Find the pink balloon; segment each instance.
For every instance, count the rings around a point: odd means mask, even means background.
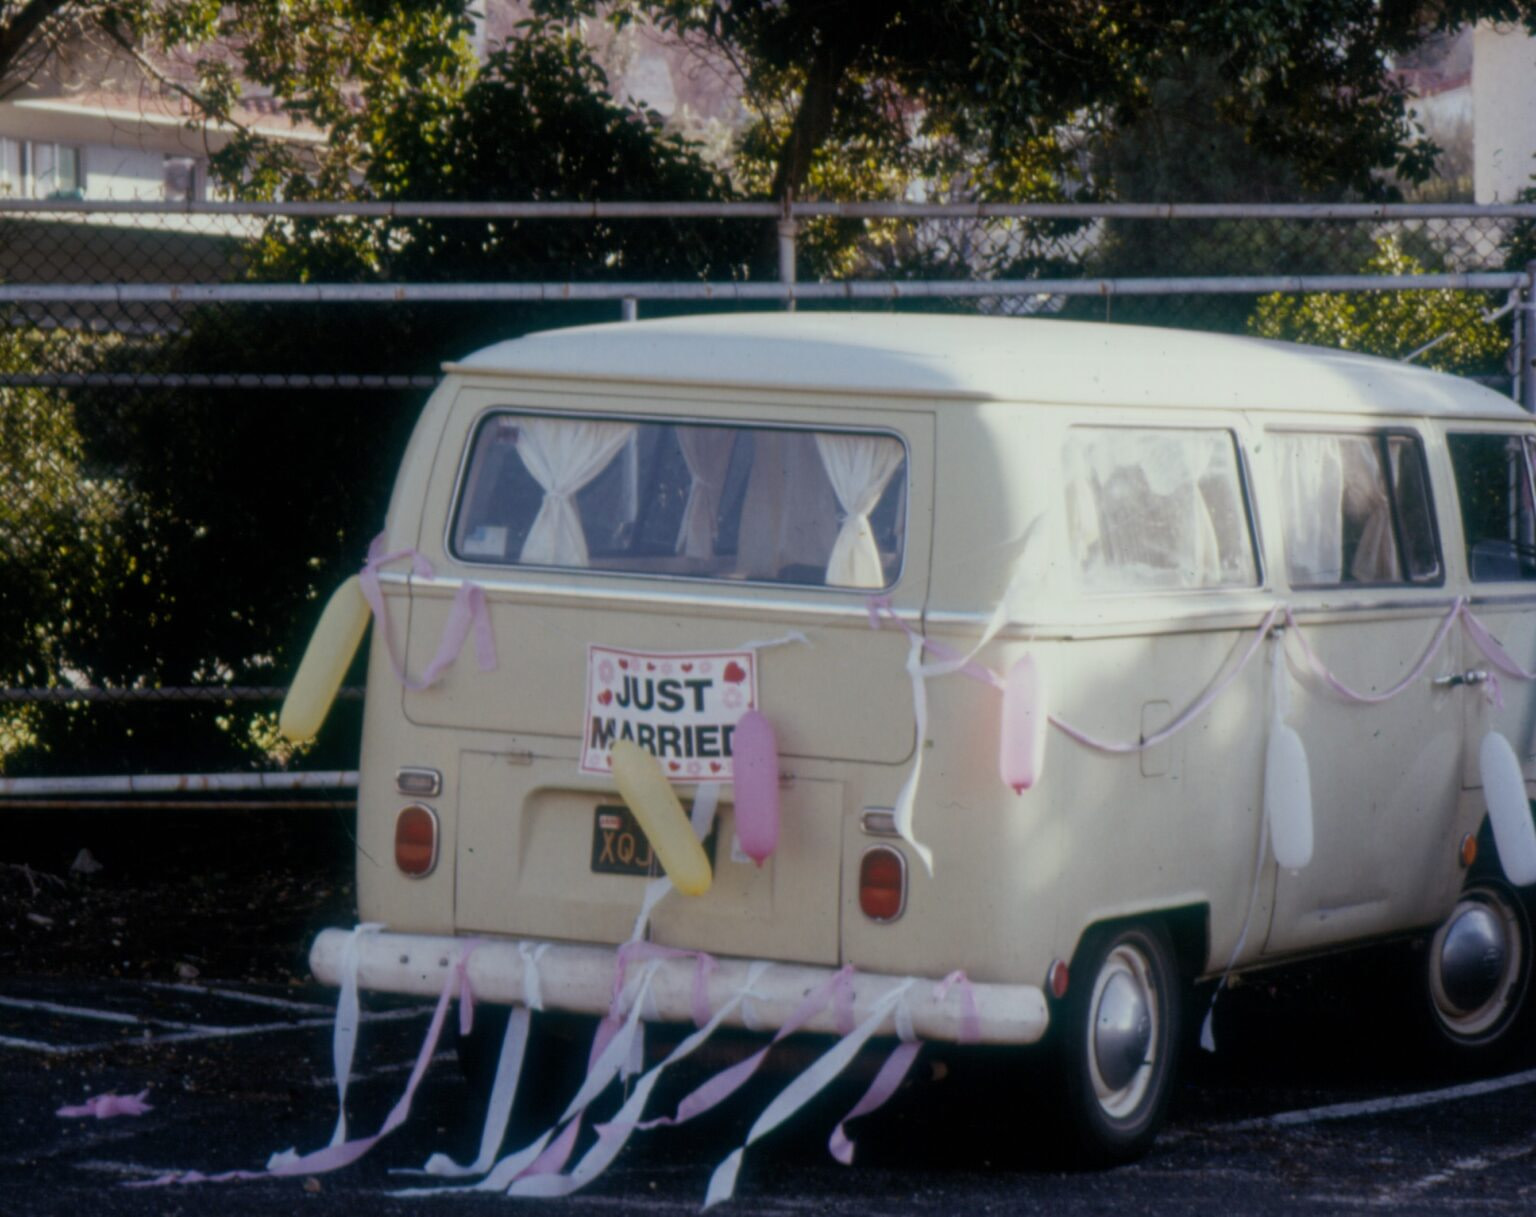
[[[1043,763],[1048,715],[1042,676],[1031,655],[1026,654],[1013,665],[1005,679],[1002,703],[999,767],[1003,782],[1019,795],[1038,781]]]
[[[759,867],[774,852],[778,844],[780,825],[778,749],[774,730],[770,722],[756,710],[749,710],[737,721],[732,738],[732,756],[736,833],[742,849]]]

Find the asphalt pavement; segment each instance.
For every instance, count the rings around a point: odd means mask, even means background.
[[[1221,999],[1216,1054],[1191,1049],[1164,1134],[1145,1160],[1092,1174],[1061,1171],[1046,1148],[1055,1100],[1037,1071],[991,1053],[926,1053],[887,1109],[851,1126],[859,1147],[852,1166],[839,1165],[826,1151],[827,1133],[863,1090],[860,1078],[840,1083],[790,1125],[748,1149],[730,1213],[1325,1213],[1388,1209],[1396,1213],[1525,1213],[1536,1209],[1536,1052],[1478,1071],[1457,1070],[1422,1050],[1397,995],[1348,963],[1327,973],[1252,984]],[[713,1168],[736,1144],[789,1075],[771,1072],[709,1118],[682,1128],[637,1133],[609,1171],[571,1199],[529,1201],[494,1195],[398,1196],[428,1181],[416,1173],[433,1152],[473,1159],[483,1115],[448,1046],[439,1049],[403,1124],[354,1164],[330,1173],[144,1187],[174,1172],[261,1171],[273,1150],[321,1148],[331,1138],[337,1104],[331,1068],[332,993],[314,986],[12,977],[0,984],[0,1214],[505,1213],[532,1202],[566,1212],[698,1212]],[[353,1136],[376,1131],[400,1098],[429,1022],[429,1004],[368,999],[348,1106]],[[104,1093],[142,1097],[144,1113],[103,1119],[55,1114]],[[651,1111],[664,1111],[677,1095],[658,1092]]]

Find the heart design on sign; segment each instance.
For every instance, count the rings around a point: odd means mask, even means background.
[[[618,662],[621,669],[628,669],[629,665],[629,660],[620,658]]]
[[[674,761],[669,761],[669,768],[674,772],[679,771],[681,767],[680,762]]]
[[[685,673],[691,672],[693,669],[693,665],[690,663],[684,663],[680,666]]]
[[[744,669],[734,661],[730,661],[724,671],[723,676],[724,681],[734,684],[743,682],[747,675]]]
[[[608,689],[604,689],[598,694],[597,699],[598,703],[605,706],[610,704],[613,699],[613,695],[612,691]]]

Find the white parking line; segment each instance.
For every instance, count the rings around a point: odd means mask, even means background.
[[[0,1006],[92,1022],[103,1022],[143,1029],[136,1037],[83,1043],[58,1043],[18,1036],[0,1036],[0,1046],[60,1057],[107,1051],[128,1044],[142,1046],[225,1039],[330,1026],[333,1015],[329,1007],[231,990],[147,982],[143,987],[161,989],[171,988],[208,997],[250,1001],[256,1005],[318,1015],[314,1017],[236,1026],[206,1023],[194,1023],[120,1011],[92,1008],[34,999],[0,997]],[[361,1016],[362,1022],[388,1022],[420,1018],[432,1012],[429,1004],[390,1010],[365,1012]]]
[[[99,1010],[65,1005],[44,1001],[12,998],[0,996],[0,1005],[12,1008],[60,1014],[72,1017],[134,1025],[140,1024],[143,1020],[137,1016],[119,1012]]]
[[[218,987],[175,982],[144,982],[144,987],[160,990],[211,996],[273,1008],[312,1013],[328,1012],[333,1009],[332,1005],[309,1002],[304,1002]]]
[[[1481,1096],[1536,1083],[1536,1068],[1502,1077],[1429,1091],[1386,1097],[1379,1099],[1337,1104],[1297,1110],[1225,1124],[1208,1126],[1211,1131],[1248,1131],[1278,1127],[1289,1127],[1427,1107]]]

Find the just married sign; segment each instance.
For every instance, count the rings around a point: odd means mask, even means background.
[[[611,747],[616,740],[628,739],[655,756],[669,780],[680,782],[731,781],[732,734],[739,718],[757,703],[756,655],[752,650],[708,652],[664,653],[638,652],[592,644],[588,645],[584,732],[580,772],[606,776],[611,770]]]

